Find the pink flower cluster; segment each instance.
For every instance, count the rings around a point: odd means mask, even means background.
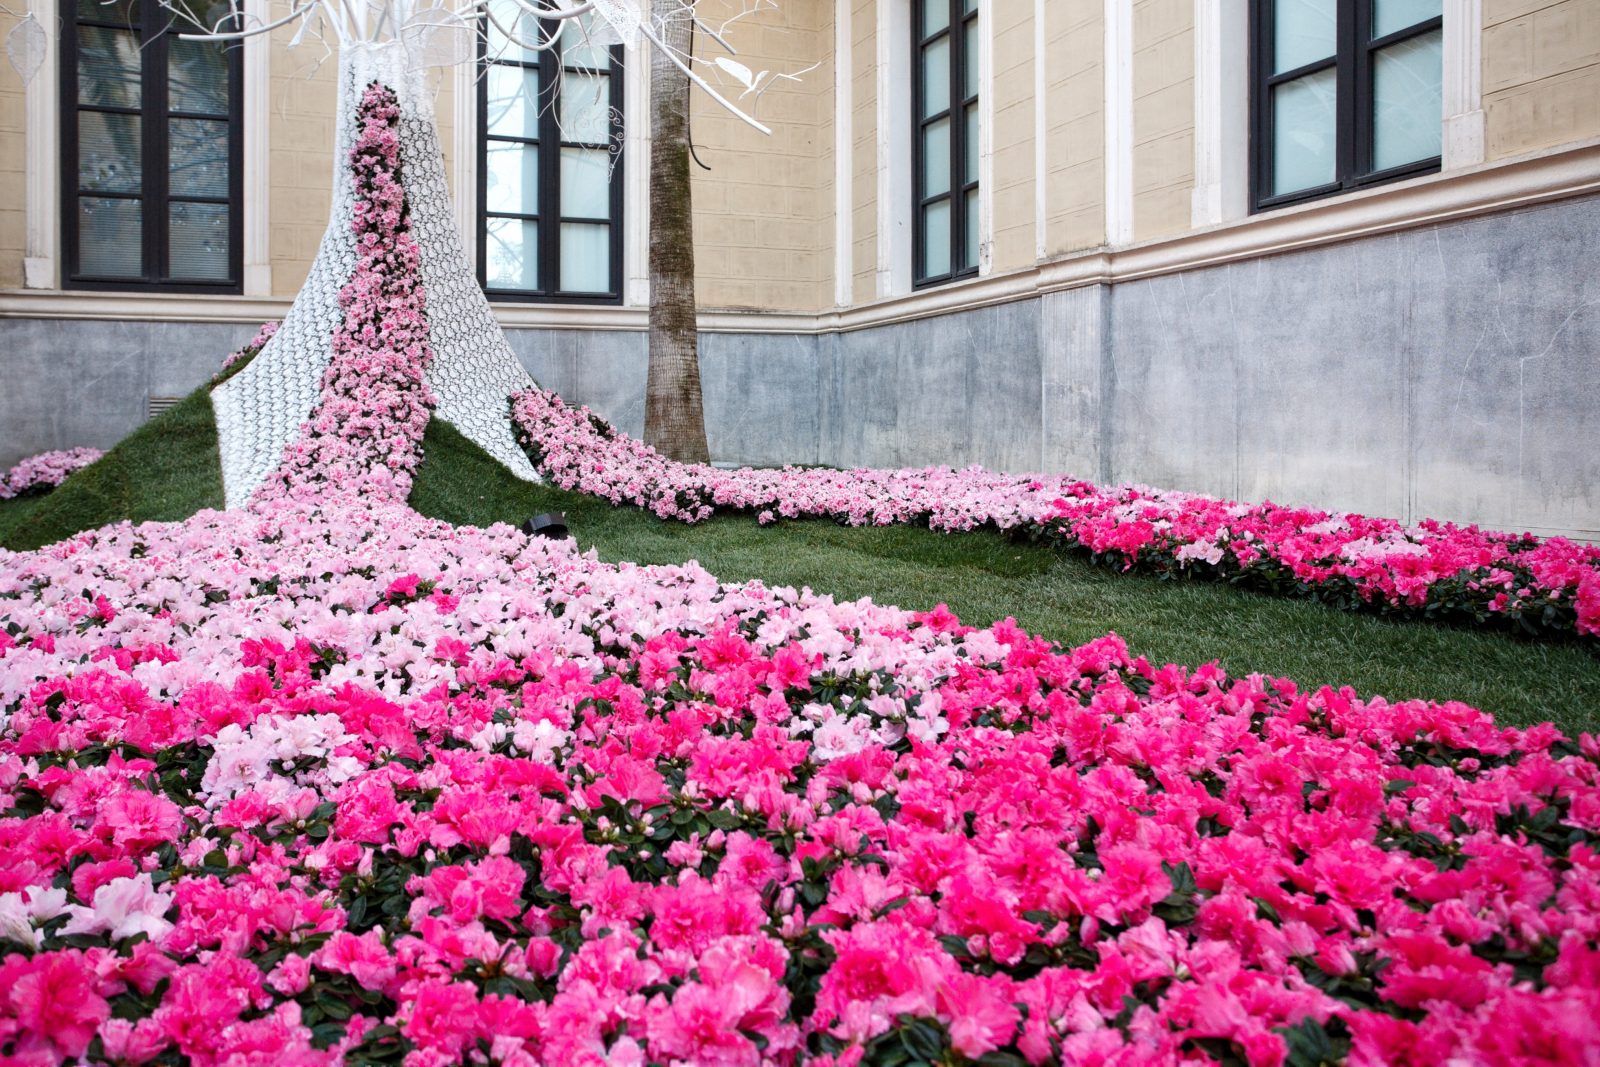
[[[433,401],[424,376],[431,359],[418,247],[411,233],[401,170],[398,102],[393,90],[375,81],[364,93],[359,111],[360,128],[349,160],[356,187],[353,227],[358,260],[352,276],[338,297],[344,318],[333,338],[333,357],[323,377],[320,402],[277,468],[256,494],[263,500],[299,493],[323,497],[331,490],[349,497],[382,497],[403,501],[408,495]]]
[[[97,461],[103,454],[99,449],[80,447],[74,449],[49,451],[31,456],[19,462],[8,471],[0,475],[0,500],[12,499],[21,496],[46,492],[57,487],[73,473]]]
[[[1312,596],[1345,606],[1433,616],[1508,620],[1530,631],[1600,636],[1600,547],[1564,539],[1492,532],[1430,520],[1410,527],[1393,520],[1260,503],[1252,506],[1200,495],[1130,485],[1110,489],[1059,475],[1005,475],[978,468],[897,470],[799,468],[730,470],[672,461],[546,390],[528,390],[513,399],[513,417],[534,463],[561,487],[648,509],[662,518],[695,523],[720,510],[752,511],[763,524],[781,518],[829,518],[848,525],[926,524],[936,530],[967,530],[988,525],[1079,549],[1127,568],[1228,579],[1281,593]]]
[[[280,321],[269,321],[262,324],[253,338],[239,349],[226,356],[218,372],[212,379],[214,385],[228,376],[228,372],[236,366],[247,362],[255,357],[276,334],[281,325]]]
[[[1600,1042],[1600,740],[1506,729],[1464,705],[1370,699],[1269,678],[1146,664],[1112,636],[1066,651],[1005,623],[974,630],[943,609],[921,614],[754,584],[724,586],[698,567],[613,566],[507,527],[454,529],[380,498],[369,511],[292,499],[181,523],[110,526],[34,554],[0,553],[0,1056],[17,1063],[274,1063],[757,1064],[997,1063],[1347,1062],[1362,1065],[1595,1063]]]

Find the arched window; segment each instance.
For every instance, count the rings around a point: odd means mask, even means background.
[[[241,285],[241,48],[220,43],[179,40],[179,34],[197,28],[153,0],[78,0],[61,21],[63,226],[66,287],[101,289],[156,288],[202,292],[239,292]],[[229,0],[202,0],[191,7],[209,30],[233,11]]]
[[[521,11],[510,3],[491,1],[479,91],[478,232],[480,281],[492,299],[619,303],[622,297],[622,46],[601,44],[595,21],[567,26],[557,47],[541,52],[526,50],[508,39],[499,27],[508,28],[524,41],[533,39],[533,27],[516,20]]]

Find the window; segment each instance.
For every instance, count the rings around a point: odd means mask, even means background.
[[[1442,142],[1442,0],[1255,0],[1254,180],[1257,209],[1318,197],[1438,169]]]
[[[203,292],[239,292],[241,279],[241,49],[219,43],[180,40],[178,35],[198,28],[151,0],[79,0],[62,25],[62,165],[65,284],[72,288],[121,289],[146,287]],[[230,14],[229,0],[203,0],[191,5],[208,30]]]
[[[978,186],[978,0],[912,0],[915,11],[913,18],[913,175],[913,258],[916,286],[927,286],[978,272],[979,191]]]
[[[491,298],[601,303],[620,303],[622,244],[621,110],[623,95],[620,45],[601,45],[598,25],[589,18],[566,26],[557,47],[541,52],[522,49],[499,30],[502,26],[524,40],[534,40],[534,29],[514,4],[492,0],[480,94],[479,207],[479,273],[484,288]]]

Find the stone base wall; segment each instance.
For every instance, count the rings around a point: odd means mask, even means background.
[[[1260,498],[1418,520],[1427,516],[1600,540],[1600,198],[1587,198],[1152,279],[1076,289],[997,306],[842,334],[704,334],[701,357],[710,444],[716,459],[749,464],[810,463],[881,466],[978,463],[998,469],[1068,471],[1102,482],[1134,481],[1255,501]],[[148,395],[180,395],[202,382],[254,327],[0,319],[7,385],[0,393],[0,464],[46,448],[112,444],[145,417]],[[511,347],[536,379],[635,434],[641,430],[647,341],[641,332],[510,330]]]

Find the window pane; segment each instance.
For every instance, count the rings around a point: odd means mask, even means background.
[[[1435,30],[1381,49],[1374,58],[1374,122],[1373,171],[1379,171],[1439,155],[1441,150],[1442,104],[1442,31]]]
[[[610,58],[607,41],[615,36],[615,30],[608,33],[609,25],[595,10],[574,20],[575,25],[570,25],[562,32],[561,43],[563,62],[568,65],[594,71],[609,70]]]
[[[79,267],[82,274],[93,277],[116,278],[140,278],[142,271],[142,201],[83,197],[79,201]]]
[[[190,119],[171,119],[169,125],[170,194],[179,197],[205,197],[226,198],[229,194],[229,156],[228,125],[226,121]]]
[[[951,167],[950,118],[942,118],[924,127],[923,166],[924,181],[922,192],[923,197],[939,195],[950,191]]]
[[[179,280],[226,282],[229,277],[229,210],[227,205],[174,202],[170,205],[169,275]]]
[[[490,65],[486,77],[487,117],[487,130],[488,134],[516,137],[536,138],[538,133],[539,88],[537,71],[514,66]]]
[[[963,12],[968,14],[976,12],[978,8],[978,0],[964,0]]]
[[[1336,50],[1336,0],[1276,0],[1274,11],[1274,73],[1282,73],[1334,55]]]
[[[589,143],[607,143],[610,138],[610,74],[563,71],[559,120],[562,139]]]
[[[229,84],[227,56],[222,47],[216,44],[198,41],[186,41],[173,36],[169,41],[170,53],[169,74],[169,108],[174,111],[225,115],[228,111]]]
[[[489,59],[538,61],[540,53],[512,42],[508,37],[508,33],[521,41],[534,42],[538,40],[538,19],[527,13],[512,0],[490,0],[488,8],[493,20],[486,19],[485,31],[487,35],[486,53]]]
[[[950,40],[948,36],[922,49],[923,118],[948,109],[950,98]]]
[[[563,223],[561,227],[561,250],[560,254],[561,286],[564,292],[602,293],[610,291],[610,226],[603,224]]]
[[[602,219],[610,218],[610,175],[611,155],[606,149],[595,149],[563,147],[561,151],[561,201],[560,212],[563,216]]]
[[[951,235],[951,202],[947,199],[925,206],[923,215],[924,276],[933,277],[950,273]]]
[[[963,58],[964,76],[963,98],[970,98],[976,96],[979,90],[979,52],[977,44],[976,24],[975,20],[966,24]]]
[[[537,267],[537,244],[538,222],[490,217],[486,221],[486,283],[489,288],[520,290],[534,290],[538,288]]]
[[[80,18],[132,26],[139,21],[139,0],[77,0],[77,12]]]
[[[78,76],[79,102],[83,104],[122,107],[139,107],[141,99],[140,85],[141,57],[137,36],[134,32],[98,27],[79,27]]]
[[[522,214],[538,214],[538,147],[517,142],[505,142],[490,140],[486,142],[486,191],[484,207],[486,211]]]
[[[978,189],[973,189],[965,195],[965,240],[961,265],[964,269],[977,265],[979,240],[979,222],[980,218]]]
[[[1442,0],[1374,0],[1373,23],[1373,39],[1377,39],[1442,14]]]
[[[964,181],[974,181],[978,179],[979,138],[978,111],[977,104],[966,107],[964,132],[965,142],[965,164]]]
[[[83,111],[79,115],[79,186],[85,190],[139,193],[142,184],[141,129],[139,116]]]
[[[1335,101],[1336,71],[1330,68],[1275,87],[1272,92],[1273,181],[1272,194],[1278,195],[1322,185],[1335,180]]]
[[[922,33],[924,37],[940,31],[949,25],[949,0],[922,0],[923,12]]]

